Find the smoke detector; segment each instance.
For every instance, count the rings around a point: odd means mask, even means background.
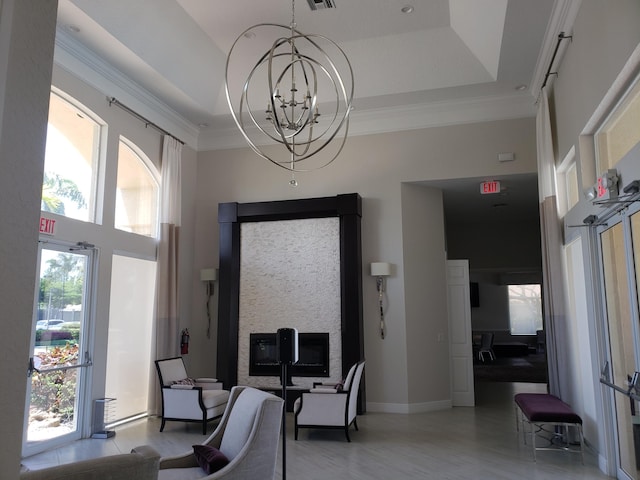
[[[312,11],[319,10],[328,9],[332,9],[336,8],[335,3],[333,0],[307,0],[310,8]]]

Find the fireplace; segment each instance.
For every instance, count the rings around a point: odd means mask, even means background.
[[[329,333],[299,333],[298,338],[299,361],[288,368],[288,375],[287,384],[292,385],[291,376],[304,377],[329,377],[330,373],[329,362]],[[249,364],[249,376],[261,376],[280,377],[281,369],[278,359],[276,341],[276,333],[250,333]]]

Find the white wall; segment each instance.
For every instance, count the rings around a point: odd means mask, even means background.
[[[36,0],[1,0],[0,5],[0,160],[2,171],[0,175],[0,258],[0,304],[2,308],[0,355],[3,390],[0,400],[0,421],[4,439],[0,457],[3,478],[18,478],[23,434],[24,411],[27,381],[26,371],[29,350],[35,281],[35,260],[37,253],[38,224],[44,160],[44,141],[46,130],[57,6],[57,1],[43,2]]]
[[[440,385],[440,364],[432,362],[424,367],[424,374],[409,376],[406,363],[413,358],[415,346],[436,338],[439,332],[448,332],[438,324],[426,324],[409,344],[407,333],[417,327],[407,317],[405,282],[423,282],[427,285],[443,280],[445,276],[439,265],[428,265],[419,279],[404,272],[404,266],[416,261],[415,252],[404,252],[403,231],[406,222],[403,218],[402,183],[454,178],[531,173],[536,171],[534,118],[527,118],[349,138],[340,158],[326,168],[312,173],[298,175],[299,187],[291,188],[288,184],[290,174],[261,159],[248,149],[198,152],[198,171],[196,188],[196,216],[194,258],[196,269],[218,264],[218,240],[217,207],[220,202],[249,202],[330,196],[343,193],[359,193],[363,199],[362,233],[363,243],[363,289],[367,403],[381,410],[407,409],[409,405],[427,404],[435,398],[428,387],[434,381]],[[388,336],[383,340],[379,337],[375,280],[369,276],[369,262],[384,261],[394,264],[396,272],[387,279],[388,302],[387,315]],[[516,151],[516,162],[501,163],[497,161],[497,152]],[[446,295],[442,295],[431,307],[439,314],[446,311]],[[197,352],[198,356],[209,361],[212,352]],[[194,309],[201,302],[194,296]]]

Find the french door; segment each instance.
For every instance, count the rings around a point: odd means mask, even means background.
[[[38,254],[38,282],[34,297],[34,309],[28,375],[23,451],[25,456],[34,454],[61,443],[80,438],[82,430],[82,420],[85,416],[86,398],[86,385],[91,363],[88,338],[89,319],[91,315],[91,299],[94,257],[93,249],[41,241]]]
[[[613,393],[614,397],[612,417],[615,426],[618,457],[618,478],[640,479],[640,451],[640,405],[635,395],[640,392],[640,378],[637,382],[638,391],[628,395],[630,385],[634,380],[636,373],[640,371],[640,322],[638,312],[638,305],[640,277],[640,211],[622,216],[622,220],[600,232],[600,241],[605,303],[609,344],[610,380],[614,387]]]

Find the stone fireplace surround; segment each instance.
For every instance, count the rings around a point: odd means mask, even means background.
[[[332,346],[331,359],[337,370],[332,369],[331,378],[343,377],[351,365],[364,358],[362,302],[361,217],[361,197],[356,193],[320,198],[252,203],[219,203],[218,219],[220,230],[220,262],[218,324],[217,374],[225,389],[249,380],[239,375],[239,367],[245,354],[239,346],[240,332],[248,337],[248,332],[263,326],[247,327],[241,324],[241,293],[247,290],[247,286],[241,287],[242,244],[241,239],[242,224],[252,222],[274,222],[305,219],[329,219],[320,222],[319,235],[327,228],[331,229],[332,218],[337,218],[339,238],[339,266],[335,273],[339,282],[327,282],[328,292],[332,283],[336,289],[334,293],[339,293],[339,301],[329,298],[321,309],[328,306],[329,314],[323,311],[320,316],[336,317],[335,336],[339,336],[339,342],[330,341]],[[326,331],[335,330],[332,326],[308,325],[284,325],[305,331]],[[364,382],[361,382],[360,411],[365,403]],[[266,324],[264,332],[274,331],[283,325]],[[270,322],[277,321],[277,315],[260,314],[261,319],[271,318]],[[292,298],[293,302],[301,303],[301,298]],[[331,314],[331,305],[335,305],[336,312]],[[251,226],[245,233],[260,226]],[[279,386],[279,379],[270,379]]]
[[[238,384],[259,387],[278,387],[280,383],[279,377],[249,376],[250,333],[274,333],[280,328],[296,328],[299,333],[329,333],[329,350],[330,378],[339,380],[342,376],[340,302],[339,220],[335,217],[242,223],[241,228],[239,319],[238,324]],[[313,382],[329,380],[321,377],[294,377],[294,384],[309,388]]]

